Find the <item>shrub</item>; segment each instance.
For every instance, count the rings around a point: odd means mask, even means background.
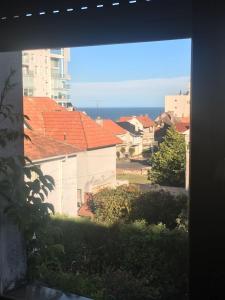
[[[135,152],[135,149],[131,147],[129,149],[129,153],[131,157],[132,157]]]
[[[64,256],[59,257],[61,264],[61,271],[56,272],[49,265],[47,268],[42,265],[41,280],[50,286],[59,288],[63,290],[86,296],[98,300],[117,299],[141,300],[145,299],[151,300],[155,299],[160,300],[184,300],[187,290],[187,232],[178,229],[168,230],[163,224],[153,225],[148,225],[143,221],[137,221],[131,224],[117,224],[110,226],[99,225],[89,221],[78,221],[74,219],[68,219],[54,218],[51,225],[60,227],[62,231],[61,241],[65,250]]]
[[[95,220],[99,222],[105,222],[109,223],[120,222],[128,222],[129,218],[135,199],[139,196],[139,193],[136,189],[131,187],[122,186],[114,189],[107,188],[94,195],[92,205],[92,209],[95,215]]]
[[[123,222],[127,223],[136,220],[144,219],[149,224],[157,224],[161,222],[171,229],[176,227],[178,217],[185,225],[185,216],[187,213],[187,196],[183,194],[174,195],[168,192],[162,191],[151,191],[142,193],[134,188],[122,186],[116,189],[111,189],[107,188],[96,194],[93,199],[92,205],[92,209],[95,215],[95,220],[99,222],[108,223]]]
[[[152,224],[157,224],[161,222],[171,229],[177,227],[177,218],[182,215],[184,219],[184,214],[187,213],[187,195],[183,194],[174,195],[168,192],[162,191],[152,191],[141,194],[133,207],[131,218],[133,220],[144,219],[147,223]]]
[[[116,152],[117,158],[118,160],[120,157],[120,152],[118,151]]]
[[[124,155],[126,151],[125,147],[122,147],[120,150],[120,152]]]

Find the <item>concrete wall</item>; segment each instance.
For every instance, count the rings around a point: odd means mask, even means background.
[[[78,189],[82,189],[82,197],[85,192],[95,192],[100,188],[104,186],[114,186],[116,183],[116,145],[111,147],[104,148],[82,152],[77,154],[77,163]]]
[[[13,288],[16,283],[24,278],[26,273],[26,257],[23,239],[17,227],[4,215],[3,211],[6,203],[0,198],[0,295],[5,290]],[[12,52],[13,53],[0,53],[0,90],[1,92],[6,78],[9,74],[11,68],[17,71],[12,81],[18,84],[8,93],[7,102],[13,105],[16,112],[22,112],[22,57],[20,52],[16,53]],[[10,144],[5,148],[0,148],[0,156],[7,156],[23,154],[23,141],[19,139],[16,143]],[[1,128],[6,128],[11,125],[6,123],[6,122],[1,122],[0,124]],[[17,129],[22,131],[23,124],[19,122],[15,125]]]
[[[40,162],[35,162],[40,166],[43,173],[49,175],[53,177],[55,181],[55,189],[47,196],[46,202],[53,203],[56,214],[57,213],[65,214],[71,216],[77,216],[77,157],[75,156],[73,157],[69,157]]]
[[[189,117],[190,115],[190,94],[188,95],[171,95],[165,96],[165,112],[168,112],[173,111],[175,117]]]

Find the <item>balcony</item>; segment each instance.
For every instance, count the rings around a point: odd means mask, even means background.
[[[33,88],[34,86],[34,76],[33,72],[30,72],[26,74],[23,74],[23,84],[24,88]]]

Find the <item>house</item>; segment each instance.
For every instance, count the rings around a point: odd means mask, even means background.
[[[154,121],[149,118],[147,114],[146,115],[134,116],[130,116],[120,117],[119,122],[128,122],[134,125],[136,129],[136,130],[140,130],[143,131],[143,139],[142,141],[143,145],[143,149],[144,149],[148,148],[154,144],[154,131],[155,125]]]
[[[102,126],[103,129],[109,132],[117,137],[122,140],[122,143],[117,145],[117,152],[119,152],[121,156],[129,155],[129,149],[132,145],[133,138],[130,132],[117,124],[117,123],[110,119],[101,119],[99,116],[96,120],[96,123]]]
[[[29,116],[30,120],[28,121],[32,128],[37,130],[44,135],[72,146],[80,150],[77,154],[77,197],[78,207],[84,201],[85,193],[96,192],[103,187],[116,185],[116,145],[121,144],[122,140],[105,130],[87,115],[78,111],[68,111],[62,107],[57,105],[54,100],[49,98],[41,99],[41,106],[38,98],[24,97],[24,106],[25,114]]]
[[[117,122],[118,125],[128,131],[131,137],[131,144],[130,148],[134,149],[134,151],[133,155],[136,156],[141,155],[143,151],[143,140],[142,142],[143,131],[138,129],[138,127],[133,124],[129,123],[131,122]]]
[[[175,116],[174,116],[173,112],[164,112],[158,116],[155,120],[156,127],[155,130],[155,141],[159,143],[161,143],[162,142],[168,128],[172,126],[174,126],[177,131],[181,133],[185,132],[186,131],[190,128],[190,119],[189,117],[185,117],[179,118]]]
[[[78,150],[74,147],[65,143],[43,135],[31,130],[25,130],[26,134],[30,137],[31,140],[24,140],[24,150],[25,156],[29,157],[36,166],[40,167],[42,172],[54,178],[55,186],[54,190],[47,195],[46,202],[52,203],[56,212],[73,216],[77,214],[77,156]],[[33,173],[31,179],[35,180],[37,175]]]

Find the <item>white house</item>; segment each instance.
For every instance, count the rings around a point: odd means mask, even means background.
[[[138,116],[125,116],[120,118],[119,121],[120,122],[129,122],[129,123],[134,125],[135,127],[135,131],[139,131],[142,132],[142,139],[143,149],[149,148],[150,146],[154,144],[154,131],[155,125],[154,121],[149,118],[148,115],[142,115]]]
[[[121,144],[116,145],[117,152],[119,152],[121,157],[122,156],[129,155],[129,150],[133,145],[133,137],[130,132],[117,124],[117,123],[110,119],[101,119],[99,116],[96,120],[96,123],[102,126],[104,130],[105,130],[117,137],[123,142]],[[124,148],[125,152],[123,154],[123,150]]]
[[[45,200],[47,202],[53,204],[55,212],[72,216],[77,216],[77,149],[72,146],[35,132],[27,129],[26,134],[30,137],[31,141],[27,140],[24,141],[24,149],[25,155],[31,159],[36,166],[40,167],[44,175],[50,175],[54,179],[55,185],[54,190],[49,193]],[[31,180],[35,180],[38,175],[33,173]]]
[[[29,124],[32,128],[37,130],[44,135],[53,139],[67,144],[79,150],[77,153],[77,171],[76,175],[77,181],[77,193],[78,208],[82,202],[83,203],[86,193],[92,193],[106,186],[116,186],[116,145],[122,143],[121,139],[118,138],[105,130],[87,115],[78,111],[68,111],[57,105],[54,100],[49,98],[41,99],[30,97],[26,97],[24,100],[24,113],[30,117]]]
[[[124,121],[126,122],[117,122],[118,125],[128,131],[131,138],[131,144],[130,148],[133,148],[134,150],[134,151],[133,155],[136,156],[141,155],[143,151],[143,131],[139,129],[138,129],[137,125],[135,126],[134,124]]]

